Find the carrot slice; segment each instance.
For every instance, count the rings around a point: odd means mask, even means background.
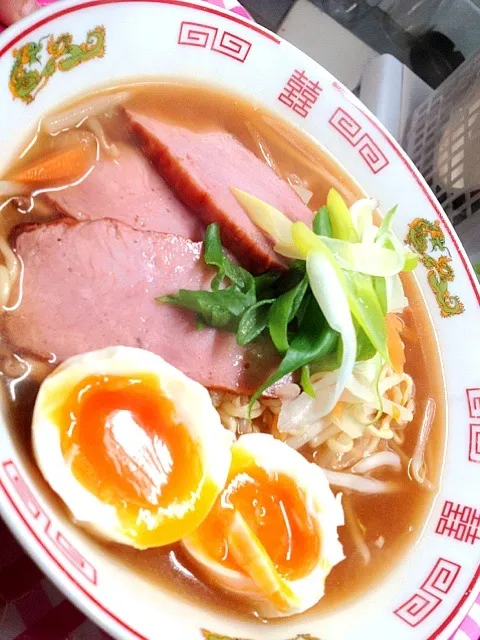
[[[400,334],[403,328],[403,323],[401,319],[394,314],[387,314],[386,318],[387,330],[387,340],[388,350],[392,366],[396,373],[403,373],[406,358],[405,357],[404,344],[401,338]]]
[[[84,175],[92,163],[93,159],[92,150],[86,145],[64,149],[50,154],[36,161],[10,176],[8,180],[24,184],[32,184],[62,181],[69,181],[77,179]]]

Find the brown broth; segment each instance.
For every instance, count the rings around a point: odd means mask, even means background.
[[[349,203],[362,196],[362,191],[344,171],[312,142],[286,123],[254,104],[213,90],[183,84],[149,83],[130,86],[131,96],[128,105],[145,113],[177,124],[200,130],[226,130],[239,138],[243,144],[263,159],[261,148],[266,146],[277,171],[286,179],[295,173],[315,195],[310,204],[313,210],[324,204],[328,189],[334,185]],[[405,472],[405,492],[383,496],[352,496],[352,505],[366,532],[366,540],[373,557],[366,569],[359,554],[355,550],[346,527],[341,528],[340,537],[347,558],[333,569],[327,580],[326,595],[320,603],[302,616],[312,616],[343,604],[366,590],[394,567],[420,535],[435,494],[420,488],[418,484],[408,479]],[[412,277],[406,275],[404,282],[410,306],[404,317],[412,341],[406,340],[407,372],[413,377],[416,387],[416,409],[414,421],[407,427],[404,451],[410,456],[414,448],[424,408],[428,399],[433,398],[436,404],[436,415],[428,447],[429,465],[428,478],[438,486],[442,464],[445,417],[444,392],[439,355],[434,332],[424,301]],[[229,596],[218,597],[218,591],[197,579],[194,570],[178,545],[168,548],[140,551],[117,545],[100,543],[106,552],[162,587],[174,592],[180,597],[220,611],[228,610],[231,615],[252,615],[249,610]],[[65,514],[63,505],[47,486],[36,467],[32,456],[30,430],[32,410],[38,385],[28,379],[15,386],[11,404],[11,429],[15,436],[19,453],[54,509]],[[100,118],[111,141],[134,144],[121,115]],[[41,133],[28,152],[12,169],[17,170],[50,147],[53,140]],[[46,219],[33,215],[21,215],[4,208],[3,234],[7,234],[15,224],[27,222],[42,222]],[[381,536],[385,539],[381,550],[374,543]],[[3,345],[3,354],[9,351],[8,345]],[[12,382],[4,376],[5,382],[11,387]]]

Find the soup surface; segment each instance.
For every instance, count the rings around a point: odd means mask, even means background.
[[[326,581],[325,596],[308,615],[343,605],[347,600],[358,596],[382,578],[405,554],[421,533],[440,479],[445,414],[440,362],[433,331],[424,302],[413,278],[408,274],[402,277],[409,306],[402,315],[406,362],[405,371],[414,381],[414,417],[401,432],[397,443],[402,459],[402,471],[394,474],[389,468],[378,469],[374,478],[387,482],[393,480],[401,485],[401,491],[372,495],[344,492],[345,526],[338,528],[346,559],[333,568]],[[38,160],[64,149],[77,139],[91,149],[91,164],[114,149],[114,162],[121,164],[129,149],[141,149],[139,138],[126,121],[124,108],[195,132],[227,132],[293,187],[312,193],[307,206],[314,212],[325,204],[329,190],[334,187],[349,205],[364,196],[359,187],[329,156],[293,127],[255,104],[203,87],[159,82],[132,85],[120,89],[129,93],[122,103],[122,109],[110,108],[92,118],[87,116],[74,126],[68,124],[53,135],[42,129],[3,179],[14,181]],[[118,544],[99,541],[105,551],[164,588],[175,591],[181,597],[242,616],[255,614],[255,608],[221,591],[205,580],[180,543],[156,549],[139,550]],[[11,416],[10,428],[15,437],[19,451],[56,509],[64,510],[63,504],[44,481],[32,456],[31,429],[33,407],[40,382],[63,356],[56,353],[40,353],[24,344],[20,347],[4,332],[1,346],[3,378],[9,397]],[[54,222],[65,217],[61,203],[47,196],[61,193],[69,182],[57,174],[50,184],[35,183],[28,193],[13,199],[5,197],[1,206],[1,235],[13,246],[25,225]],[[425,454],[428,488],[411,478],[409,461],[413,456],[425,414],[433,408],[434,415]],[[331,469],[342,471],[342,456],[319,452],[307,444],[300,450],[305,457]],[[9,314],[22,313],[23,303],[21,282],[13,287],[3,318],[7,323]],[[276,415],[272,412],[269,419],[248,425],[244,419],[238,429],[269,431]],[[130,184],[136,177],[126,174],[117,194],[119,202],[128,199]],[[102,193],[92,193],[93,202],[102,200]],[[78,209],[77,221],[84,219],[84,212]],[[102,301],[97,300],[99,318],[102,313]],[[65,305],[75,305],[75,299],[64,300]],[[221,407],[222,399],[215,396],[217,405]],[[85,204],[80,198],[78,206]]]

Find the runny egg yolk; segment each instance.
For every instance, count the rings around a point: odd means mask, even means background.
[[[236,514],[240,515],[252,534],[252,537],[267,555],[281,578],[289,580],[299,579],[309,574],[318,561],[321,541],[319,533],[308,513],[302,493],[292,478],[282,473],[269,473],[255,463],[253,459],[243,455],[237,449],[234,453],[232,465],[226,486],[207,518],[193,534],[195,544],[201,547],[214,560],[229,568],[244,573],[245,564],[239,562],[238,553],[233,554],[229,546],[229,536]]]
[[[114,507],[126,533],[140,545],[166,544],[181,537],[194,528],[190,521],[193,516],[196,501],[200,500],[202,492],[210,493],[213,489],[208,487],[208,479],[204,478],[201,455],[197,445],[186,427],[177,419],[174,405],[170,399],[161,394],[158,377],[150,374],[130,376],[107,376],[93,375],[85,378],[68,393],[60,407],[55,410],[52,420],[60,428],[62,453],[77,480],[101,501]]]

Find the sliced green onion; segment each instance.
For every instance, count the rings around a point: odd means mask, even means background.
[[[308,256],[313,251],[322,253],[328,257],[336,273],[337,281],[347,296],[351,312],[377,350],[381,353],[385,360],[389,361],[387,345],[385,317],[373,285],[371,277],[358,273],[341,270],[334,256],[323,239],[316,235],[301,222],[295,222],[292,227],[292,238],[299,251]],[[309,276],[311,288],[313,292],[313,284]],[[307,258],[307,273],[308,271],[308,257]]]
[[[301,372],[300,384],[304,392],[308,394],[310,397],[315,398],[316,396],[315,391],[312,385],[310,378],[310,366],[311,365],[307,364],[302,367]]]
[[[244,346],[252,341],[256,338],[267,328],[269,309],[274,299],[268,299],[266,300],[261,300],[247,309],[242,316],[239,322],[237,330],[237,344],[240,346]]]
[[[238,203],[240,204],[253,223],[272,238],[276,244],[294,249],[291,237],[291,230],[292,222],[279,210],[258,198],[248,193],[232,187],[231,190]],[[297,254],[297,258],[302,257]],[[286,257],[294,257],[290,255]]]
[[[377,235],[375,239],[375,244],[394,251],[403,259],[403,264],[402,271],[412,271],[418,264],[418,256],[407,249],[407,248],[396,236],[393,231],[392,226],[394,216],[397,210],[397,205],[387,212],[378,231]]]
[[[313,232],[317,235],[321,236],[332,237],[332,227],[327,206],[324,206],[319,209],[314,217],[312,225]]]
[[[226,328],[235,323],[236,319],[242,315],[248,307],[255,303],[255,299],[248,293],[242,293],[236,285],[231,286],[217,291],[208,291],[204,290],[194,291],[181,289],[175,294],[158,297],[155,300],[160,303],[166,303],[187,309],[197,314],[201,322],[217,328]]]
[[[385,277],[376,276],[372,278],[374,288],[382,310],[382,311],[385,316],[388,310],[387,295],[387,285]]]
[[[280,353],[285,353],[289,346],[287,331],[289,323],[291,322],[297,313],[308,287],[308,280],[306,275],[299,283],[274,301],[270,309],[268,317],[268,325],[271,338],[275,346]]]
[[[280,273],[276,272],[268,272],[261,275],[254,277],[255,284],[255,288],[256,296],[258,300],[263,299],[270,298],[272,291],[280,277]]]
[[[396,275],[385,279],[386,283],[387,309],[387,313],[396,312],[400,312],[408,306],[408,301],[404,293],[403,285],[400,276]]]
[[[377,352],[377,351],[364,331],[360,326],[357,326],[357,352],[356,361],[357,363],[367,361],[373,358]]]
[[[369,275],[380,276],[385,277],[397,274],[403,270],[405,265],[405,259],[403,255],[377,244],[367,244],[347,242],[341,240],[324,237],[320,238],[331,251],[338,261],[340,267],[347,270],[360,272]]]
[[[330,189],[327,196],[327,206],[332,228],[332,234],[334,238],[351,242],[358,242],[358,235],[353,224],[348,207],[339,193],[334,189]]]
[[[378,352],[374,357],[373,360],[375,363],[376,371],[374,387],[376,399],[379,407],[377,413],[372,422],[373,425],[378,422],[383,413],[383,400],[379,388],[381,374],[383,365],[381,356]]]
[[[417,255],[411,252],[406,251],[404,255],[405,255],[405,261],[404,265],[403,270],[407,272],[412,271],[418,266],[419,259]]]
[[[361,242],[368,240],[368,238],[370,229],[374,228],[373,219],[373,212],[378,205],[377,201],[372,198],[364,198],[357,201],[351,206],[349,210],[352,221]]]
[[[291,234],[294,245],[304,260],[305,260],[311,251],[315,251],[328,252],[334,262],[335,262],[335,258],[322,239],[317,235],[302,222],[294,222],[291,228]],[[340,269],[337,264],[338,271]]]
[[[330,353],[337,346],[338,334],[327,324],[316,300],[312,297],[303,321],[297,333],[293,339],[284,357],[277,370],[256,390],[251,399],[249,405],[249,410],[264,391],[287,375],[299,369],[305,365]]]
[[[331,353],[321,358],[316,360],[310,364],[310,368],[311,374],[329,372],[334,371],[340,367],[339,353],[341,356],[341,350],[337,350],[337,353]]]
[[[345,271],[344,274],[347,285],[347,293],[351,311],[353,315],[373,345],[386,361],[389,362],[389,357],[387,345],[387,336],[385,316],[374,288],[372,278],[359,273]]]
[[[349,302],[341,278],[341,273],[328,251],[311,251],[307,257],[307,272],[312,291],[330,327],[339,333],[342,340],[342,358],[334,393],[327,397],[319,412],[319,419],[333,410],[351,375],[355,364],[357,346],[355,331],[349,306]]]
[[[393,219],[399,205],[396,205],[388,211],[385,215],[379,228],[377,235],[376,240],[382,244],[385,239],[388,239],[388,236],[393,233],[392,228]]]
[[[307,291],[298,309],[296,316],[297,321],[299,325],[301,325],[305,316],[305,314],[311,301],[312,295],[311,291]]]
[[[212,223],[207,227],[204,242],[204,257],[205,263],[218,269],[218,272],[212,281],[211,285],[212,291],[217,291],[225,278],[226,277],[242,291],[246,292],[247,290],[253,293],[254,289],[254,280],[251,274],[245,269],[238,265],[233,263],[225,254],[221,243],[219,223]]]

